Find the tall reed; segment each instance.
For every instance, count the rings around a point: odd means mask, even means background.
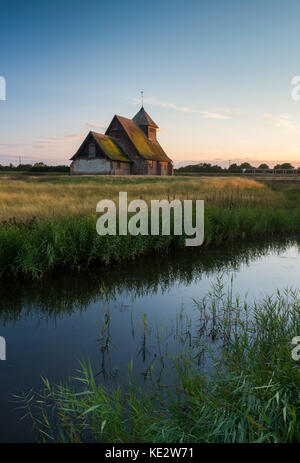
[[[59,385],[53,385],[44,377],[44,388],[42,392],[31,391],[27,394],[15,397],[26,409],[25,414],[30,416],[35,426],[37,438],[43,441],[76,442],[236,442],[300,442],[300,384],[299,365],[291,358],[292,338],[300,333],[300,295],[298,291],[287,290],[259,300],[251,304],[226,291],[218,281],[212,291],[201,300],[194,301],[198,311],[199,323],[203,327],[189,349],[181,350],[174,362],[177,379],[174,386],[169,386],[163,376],[159,382],[153,382],[150,389],[141,389],[134,375],[134,365],[130,363],[127,385],[108,388],[96,382],[90,363],[82,361],[75,378]],[[198,354],[200,337],[207,353],[214,361],[211,371],[198,366]],[[209,349],[209,340],[213,343],[214,349]]]
[[[166,253],[173,249],[185,247],[185,236],[176,236],[171,232],[171,236],[163,235],[153,236],[149,235],[125,236],[99,236],[96,231],[96,216],[88,217],[69,217],[58,219],[48,219],[24,223],[10,222],[0,227],[0,276],[19,275],[27,276],[31,278],[40,278],[57,268],[65,268],[78,270],[87,269],[94,261],[107,265],[111,263],[132,260],[148,253]],[[300,228],[300,208],[291,210],[256,207],[225,208],[214,206],[207,206],[205,210],[205,237],[204,246],[216,245],[252,237],[286,235],[298,232]],[[202,252],[200,247],[196,252]]]

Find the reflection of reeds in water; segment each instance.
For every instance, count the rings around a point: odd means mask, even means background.
[[[257,240],[226,247],[216,250],[212,253],[209,249],[203,249],[200,253],[179,251],[163,260],[159,255],[151,256],[146,256],[141,260],[111,268],[109,273],[106,268],[93,268],[93,272],[67,272],[55,274],[47,279],[48,285],[41,285],[39,281],[18,280],[18,292],[15,291],[15,280],[6,280],[1,284],[0,315],[1,323],[16,322],[20,319],[21,314],[25,317],[37,314],[48,320],[52,320],[74,312],[87,310],[90,304],[98,300],[99,296],[106,301],[118,300],[125,293],[129,293],[132,304],[136,298],[168,291],[174,286],[182,285],[186,286],[201,279],[205,275],[213,279],[216,273],[230,273],[233,269],[237,272],[242,265],[250,265],[252,261],[261,258],[269,253],[277,254],[286,252],[289,247],[295,247],[295,254],[299,246],[298,241],[282,238],[267,240]],[[134,332],[134,323],[132,327]]]
[[[143,362],[145,362],[146,358],[147,349],[146,346],[146,340],[148,329],[146,314],[142,314],[142,340],[141,347],[139,353],[140,355],[141,353]]]
[[[73,383],[54,385],[44,378],[44,391],[40,393],[33,391],[15,398],[25,406],[26,413],[33,421],[39,438],[44,441],[81,442],[91,441],[102,442],[262,442],[270,443],[281,442],[300,442],[299,426],[300,414],[299,390],[300,386],[299,366],[291,357],[291,339],[300,333],[300,295],[298,290],[286,290],[250,303],[233,295],[231,290],[226,291],[221,279],[201,301],[195,301],[198,321],[201,327],[201,338],[189,349],[180,349],[173,363],[177,381],[167,385],[168,376],[164,375],[157,382],[153,380],[151,389],[139,386],[135,378],[134,363],[130,363],[127,387],[105,388],[102,383],[96,384],[90,364],[81,361],[79,382],[80,390],[76,391]],[[197,350],[199,345],[214,361],[209,371],[199,368],[197,361]],[[183,332],[179,325],[178,329],[180,346]],[[199,334],[195,331],[193,339]]]

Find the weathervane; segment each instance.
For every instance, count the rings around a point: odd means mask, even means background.
[[[141,91],[140,94],[141,92],[141,105],[143,109],[143,93],[145,92]]]

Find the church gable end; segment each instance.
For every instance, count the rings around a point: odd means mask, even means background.
[[[100,158],[107,157],[103,151],[100,147],[96,142],[91,131],[89,133],[76,153],[71,159],[74,160],[79,158],[84,159]]]
[[[140,156],[130,137],[128,132],[124,126],[124,120],[130,121],[130,119],[124,118],[120,116],[115,115],[105,133],[107,135],[115,139],[122,148],[128,157],[132,160],[139,160]]]

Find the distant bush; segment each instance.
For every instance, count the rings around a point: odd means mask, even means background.
[[[65,165],[49,166],[42,163],[37,163],[33,165],[31,164],[19,164],[18,166],[14,166],[11,164],[7,166],[0,165],[0,171],[8,172],[12,171],[33,172],[65,172],[69,173],[70,171],[70,167]]]
[[[201,163],[194,165],[190,165],[177,169],[178,172],[219,172],[223,170],[222,167],[221,167],[217,165],[212,165],[208,163]]]
[[[279,164],[275,165],[274,169],[278,169],[287,170],[295,169],[296,168],[289,163],[282,163],[284,164]]]
[[[70,167],[65,165],[52,166],[48,166],[44,165],[44,166],[35,165],[30,168],[30,172],[70,172]]]

